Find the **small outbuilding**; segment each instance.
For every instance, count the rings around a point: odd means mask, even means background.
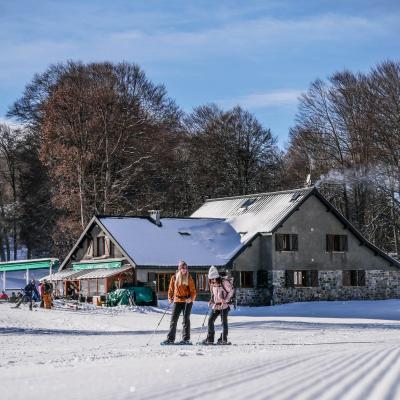
[[[4,262],[0,262],[0,276],[2,289],[6,292],[9,293],[18,291],[25,287],[28,282],[32,279],[39,281],[42,277],[51,274],[60,268],[59,259],[55,258],[42,258],[40,259],[33,259]]]

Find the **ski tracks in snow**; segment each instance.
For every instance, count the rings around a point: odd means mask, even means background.
[[[328,350],[315,352],[307,354],[303,349],[295,356],[270,359],[266,361],[257,362],[253,365],[240,368],[227,368],[224,373],[207,376],[192,380],[186,388],[174,386],[164,388],[162,392],[153,394],[147,398],[180,399],[224,399],[241,398],[281,400],[301,399],[308,400],[316,399],[320,400],[347,399],[351,400],[378,399],[392,400],[400,398],[400,346],[360,346],[360,347],[341,349],[337,351]],[[187,389],[188,395],[184,394]]]

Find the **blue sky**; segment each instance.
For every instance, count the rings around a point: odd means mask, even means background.
[[[400,61],[400,1],[337,0],[333,1],[267,0],[260,1],[242,0],[185,1],[171,0],[117,0],[19,1],[0,0],[0,119],[4,119],[7,110],[36,72],[43,72],[49,64],[70,59],[86,61],[126,61],[139,63],[154,83],[165,83],[169,94],[187,112],[197,105],[214,102],[226,108],[239,104],[253,112],[278,137],[281,147],[286,143],[289,127],[293,125],[298,96],[317,78],[324,79],[336,71],[346,68],[355,71],[366,71],[377,63],[387,59]]]

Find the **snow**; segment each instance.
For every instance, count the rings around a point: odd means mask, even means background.
[[[147,218],[133,217],[104,217],[99,219],[102,224],[137,265],[144,266],[175,266],[179,260],[184,260],[191,266],[225,265],[236,252],[241,248],[240,235],[227,223],[221,220],[211,219],[173,218],[161,218],[161,226],[157,226]]]
[[[235,197],[231,197],[212,199],[207,200],[202,206],[191,215],[191,217],[202,218],[224,218],[238,233],[242,231],[242,243],[245,243],[253,238],[258,233],[266,233],[271,232],[296,208],[314,188],[303,188],[286,191],[265,193]],[[243,204],[248,198],[256,200],[247,208],[242,208]],[[300,196],[293,200],[293,195],[297,193]]]
[[[36,397],[64,399],[214,399],[241,398],[266,399],[400,399],[400,300],[362,301],[297,303],[268,307],[240,307],[229,314],[231,346],[159,346],[160,341],[165,338],[170,318],[167,302],[162,301],[159,308],[145,307],[127,307],[103,308],[86,305],[76,310],[58,301],[54,310],[36,309],[31,313],[26,306],[20,309],[12,309],[8,303],[0,303],[0,386],[2,399],[25,399],[30,392]],[[192,316],[192,341],[205,337],[205,330],[199,334],[207,307],[205,302],[195,302]],[[151,336],[165,309],[167,313],[155,335]]]

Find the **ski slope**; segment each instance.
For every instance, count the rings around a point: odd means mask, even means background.
[[[231,346],[159,346],[160,341],[165,338],[169,322],[169,314],[164,318],[156,335],[150,337],[163,313],[164,302],[160,308],[121,308],[107,309],[88,307],[76,311],[60,304],[53,311],[37,309],[31,313],[27,308],[11,309],[9,304],[0,304],[0,391],[2,399],[26,399],[29,392],[34,396],[63,399],[266,399],[400,399],[400,300],[372,301],[298,303],[278,306],[254,308],[242,307],[231,313],[229,338],[235,344]],[[192,317],[192,341],[205,337],[205,331],[199,336],[206,309],[205,303],[196,303]]]

